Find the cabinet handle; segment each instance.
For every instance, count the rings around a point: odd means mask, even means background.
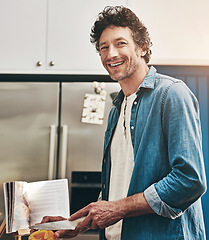
[[[37,66],[42,66],[42,62],[40,61],[38,61],[37,64]]]
[[[55,64],[54,60],[53,62],[52,60],[49,65],[52,66],[56,65]]]

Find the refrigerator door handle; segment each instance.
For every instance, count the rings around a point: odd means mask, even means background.
[[[61,152],[60,169],[60,178],[66,178],[66,174],[67,158],[67,148],[68,132],[68,127],[67,125],[63,125],[62,128],[62,145]]]
[[[51,125],[50,128],[50,139],[49,156],[49,160],[48,175],[48,179],[51,180],[55,178],[55,154],[56,138],[56,129],[57,129],[56,125]]]

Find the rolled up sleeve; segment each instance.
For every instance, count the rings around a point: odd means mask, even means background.
[[[180,209],[176,209],[171,207],[161,200],[154,186],[154,184],[152,185],[144,191],[144,194],[145,198],[149,205],[155,213],[161,216],[169,218],[174,219],[178,217],[183,213]]]

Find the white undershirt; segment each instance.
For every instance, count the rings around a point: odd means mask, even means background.
[[[110,180],[109,197],[109,201],[115,201],[123,198],[127,196],[129,185],[133,170],[134,162],[134,156],[133,149],[130,132],[130,121],[132,104],[136,97],[136,93],[133,94],[125,98],[121,106],[121,110],[117,126],[112,140],[111,147],[111,169]],[[122,220],[117,223],[107,228],[106,229],[105,233],[107,240],[120,240],[121,236]]]

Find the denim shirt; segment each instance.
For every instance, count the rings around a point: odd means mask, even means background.
[[[124,218],[123,223],[121,239],[126,240],[176,240],[180,239],[193,240],[206,240],[201,202],[200,196],[206,191],[206,182],[202,150],[202,144],[198,102],[194,95],[182,81],[166,76],[157,73],[155,68],[151,67],[147,75],[137,91],[137,96],[133,104],[131,112],[130,129],[132,142],[134,153],[134,167],[127,197],[138,193],[143,192],[148,203],[155,213],[136,217]],[[102,200],[108,200],[109,183],[111,166],[110,146],[112,137],[120,114],[120,107],[124,97],[123,91],[120,92],[113,102],[113,106],[109,115],[107,127],[105,134],[104,149],[102,171]],[[100,239],[104,239],[104,230],[100,231]]]

